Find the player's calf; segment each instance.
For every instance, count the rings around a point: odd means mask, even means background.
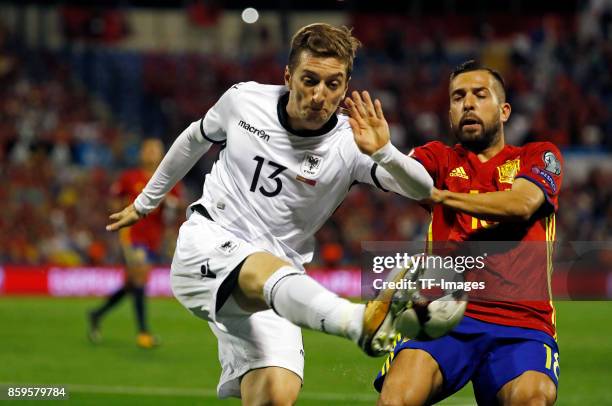
[[[280,316],[299,326],[328,333],[334,335],[345,337],[357,342],[360,336],[364,310],[364,305],[352,303],[345,299],[339,297],[325,288],[301,270],[289,265],[284,261],[268,253],[260,252],[251,255],[245,260],[238,277],[238,286],[233,291],[233,297],[242,309],[250,312],[271,308]]]
[[[357,343],[368,355],[375,356],[383,355],[392,348],[391,343],[395,335],[394,320],[396,315],[406,304],[401,301],[394,301],[397,291],[390,288],[381,290],[377,297],[366,305],[353,303],[332,293],[300,270],[289,265],[284,261],[268,253],[259,252],[250,255],[244,262],[238,274],[238,285],[233,291],[233,297],[243,310],[254,311],[272,308],[276,313],[299,326],[347,338]],[[387,279],[396,282],[403,278],[408,270],[399,268],[390,273]]]
[[[350,339],[359,345],[368,355],[375,356],[383,355],[392,348],[391,343],[395,335],[394,320],[397,313],[405,306],[405,302],[394,300],[397,290],[388,288],[381,291],[376,298],[365,305],[353,303],[332,293],[302,271],[267,253],[255,253],[248,257],[241,268],[238,280],[238,288],[234,290],[234,297],[239,305],[245,310],[250,311],[266,309],[260,299],[263,298],[267,307],[271,308],[282,317],[299,326]],[[386,278],[396,282],[405,276],[407,269],[396,269]]]
[[[518,377],[505,384],[499,392],[497,397],[500,403],[505,406],[545,406],[554,405],[556,398],[556,387],[549,377],[542,373],[535,371],[527,371]]]
[[[380,406],[412,406],[429,404],[429,403],[442,387],[443,379],[442,374],[436,361],[425,351],[413,349],[406,349],[399,352],[391,365],[386,377],[384,383],[377,405]]]

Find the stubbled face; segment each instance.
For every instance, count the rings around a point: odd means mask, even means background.
[[[463,73],[455,77],[450,84],[450,119],[451,129],[459,142],[466,148],[475,152],[481,152],[496,142],[502,134],[502,124],[508,120],[510,113],[510,105],[499,99],[500,88],[494,77],[486,70],[477,70]]]
[[[150,139],[144,141],[141,146],[140,153],[140,159],[141,165],[145,168],[149,170],[154,170],[158,166],[161,161],[163,157],[164,152],[164,148],[163,144],[160,140]]]
[[[296,129],[316,130],[322,127],[330,118],[344,98],[348,85],[348,79],[346,73],[347,68],[346,63],[334,57],[321,57],[313,56],[309,51],[302,51],[299,60],[292,73],[287,66],[285,73],[285,83],[290,91],[287,109],[291,126]]]

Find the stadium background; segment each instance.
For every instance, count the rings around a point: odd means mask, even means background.
[[[202,116],[224,90],[236,82],[251,80],[281,84],[289,37],[299,26],[317,21],[353,26],[355,35],[364,43],[357,60],[350,88],[369,90],[382,99],[395,144],[405,150],[433,139],[449,141],[447,125],[448,76],[452,67],[471,56],[499,69],[506,79],[513,114],[505,133],[510,144],[549,139],[561,148],[567,161],[556,234],[560,241],[586,241],[602,247],[583,262],[586,268],[570,281],[558,272],[556,283],[566,295],[569,282],[582,286],[573,299],[600,299],[596,302],[568,301],[557,303],[562,376],[559,404],[612,404],[610,388],[612,353],[609,298],[612,294],[610,242],[612,230],[612,1],[562,1],[547,5],[517,0],[508,2],[462,1],[361,4],[356,1],[314,1],[306,5],[280,0],[248,3],[235,1],[145,1],[64,3],[0,2],[0,308],[0,384],[69,384],[73,401],[83,404],[122,403],[213,404],[218,371],[215,342],[203,323],[188,315],[173,299],[153,299],[150,321],[165,343],[152,353],[135,349],[130,310],[126,304],[104,324],[105,343],[94,348],[85,339],[84,313],[96,299],[61,297],[100,295],[117,284],[120,253],[115,236],[105,232],[110,184],[121,170],[136,164],[138,144],[143,137],[160,137],[167,146],[186,125]],[[428,213],[406,199],[357,186],[317,236],[319,248],[312,268],[338,288],[353,282],[363,240],[423,240],[428,223]],[[369,382],[382,362],[366,359],[340,339],[305,334],[307,358],[306,380],[301,404],[372,404],[375,396]],[[200,195],[202,175],[215,159],[216,150],[201,160],[186,178],[190,202]],[[167,296],[163,280],[172,250],[171,236],[150,292]],[[243,7],[257,5],[260,19],[249,25],[240,18]],[[472,404],[468,388],[446,404]]]

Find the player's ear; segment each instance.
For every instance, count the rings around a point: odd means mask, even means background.
[[[288,65],[286,65],[284,75],[284,79],[285,85],[288,89],[290,87],[291,75],[291,73]]]
[[[500,118],[502,123],[503,123],[507,122],[511,114],[511,105],[506,102],[501,104],[501,111]]]

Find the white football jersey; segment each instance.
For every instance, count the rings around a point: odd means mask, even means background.
[[[289,128],[286,110],[288,95],[286,87],[247,82],[235,85],[224,94],[199,123],[200,135],[212,142],[225,144],[219,159],[205,179],[202,196],[195,204],[202,204],[216,222],[237,236],[298,266],[313,260],[314,233],[321,227],[343,200],[354,182],[362,182],[381,186],[376,177],[376,165],[372,159],[358,150],[347,117],[335,116],[319,131],[294,131]]]

